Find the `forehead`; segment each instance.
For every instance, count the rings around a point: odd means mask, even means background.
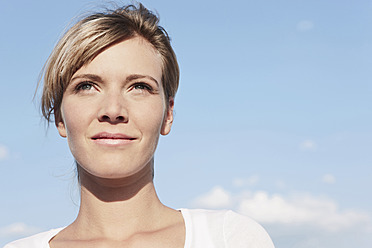
[[[88,73],[97,74],[111,79],[120,78],[133,74],[149,75],[154,78],[159,82],[161,82],[162,74],[162,58],[158,51],[146,40],[140,37],[135,37],[130,39],[116,43],[108,47],[101,52],[90,62],[81,67],[75,74]]]

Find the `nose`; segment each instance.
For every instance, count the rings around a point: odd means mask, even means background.
[[[128,121],[128,116],[124,97],[122,96],[120,92],[114,92],[109,94],[104,94],[102,103],[98,113],[98,118],[100,122],[110,122],[111,124],[124,123]]]

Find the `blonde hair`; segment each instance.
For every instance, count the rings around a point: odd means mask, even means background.
[[[176,56],[171,46],[169,37],[167,33],[159,24],[159,18],[140,3],[138,6],[130,5],[100,13],[96,13],[86,17],[79,21],[68,30],[59,41],[52,52],[43,70],[43,89],[41,101],[41,106],[42,114],[49,123],[51,120],[51,116],[54,115],[56,121],[60,120],[59,111],[63,95],[74,73],[84,65],[91,61],[104,49],[118,42],[132,38],[136,36],[140,36],[150,43],[161,55],[163,64],[162,82],[167,102],[170,97],[174,98],[179,84],[179,69]]]

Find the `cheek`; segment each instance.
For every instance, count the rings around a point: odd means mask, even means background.
[[[64,122],[66,130],[67,136],[67,140],[69,144],[71,151],[73,151],[76,145],[78,137],[84,134],[84,129],[86,132],[87,128],[87,122],[89,119],[89,113],[78,107],[80,105],[74,104],[66,104],[62,106],[62,115]]]
[[[136,116],[136,120],[133,121],[140,127],[140,129],[144,131],[142,132],[147,132],[158,135],[160,134],[160,132],[164,118],[165,108],[164,109],[164,104],[160,100],[150,105],[146,104],[142,108],[137,110],[135,114],[132,117]],[[131,119],[131,116],[128,118]]]

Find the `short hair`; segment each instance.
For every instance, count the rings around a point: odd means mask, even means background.
[[[42,114],[47,121],[51,122],[51,116],[54,115],[54,121],[60,120],[60,107],[64,93],[74,73],[84,65],[90,62],[101,52],[106,48],[116,43],[133,38],[138,36],[143,38],[150,43],[161,56],[162,60],[162,83],[166,99],[168,102],[170,97],[174,98],[178,88],[179,82],[179,68],[175,54],[171,46],[169,37],[167,33],[159,24],[159,17],[146,8],[141,3],[137,6],[133,5],[124,6],[113,10],[92,14],[82,19],[72,26],[62,37],[58,42],[53,50],[46,63],[42,72],[43,84],[43,89],[41,101],[41,108]]]

